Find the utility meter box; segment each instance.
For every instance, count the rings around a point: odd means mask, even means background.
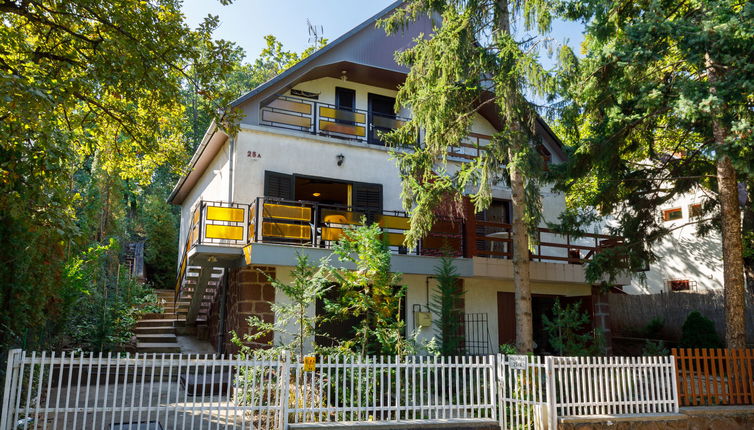
[[[430,312],[417,312],[416,315],[416,325],[421,328],[430,327],[432,323],[432,317]]]

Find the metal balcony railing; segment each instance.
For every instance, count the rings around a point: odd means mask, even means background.
[[[340,109],[334,105],[313,100],[288,96],[278,95],[262,106],[260,112],[260,124],[268,126],[283,128],[325,136],[366,142],[376,145],[385,145],[380,138],[380,132],[388,132],[400,127],[410,119],[396,115],[389,115],[361,109]],[[459,161],[469,160],[477,157],[481,148],[488,144],[492,140],[491,136],[475,133],[471,133],[467,138],[449,150],[448,156]]]
[[[234,247],[242,247],[249,243],[267,243],[318,248],[329,248],[343,236],[345,230],[367,223],[377,223],[383,230],[385,241],[393,253],[432,256],[439,256],[448,253],[457,257],[482,257],[512,259],[512,226],[506,223],[450,218],[438,220],[427,237],[419,241],[412,250],[404,246],[405,234],[409,227],[409,219],[406,213],[401,211],[377,211],[373,209],[323,204],[314,202],[258,197],[250,204],[202,201],[194,211],[186,243],[186,251],[197,245],[214,245]],[[538,241],[535,251],[530,254],[531,260],[582,264],[591,259],[599,251],[616,245],[620,239],[606,235],[589,234],[576,238],[560,234],[544,227],[537,231]]]

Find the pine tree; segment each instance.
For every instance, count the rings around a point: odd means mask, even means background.
[[[516,342],[520,352],[531,352],[533,347],[529,253],[534,244],[533,236],[541,217],[539,186],[543,178],[543,163],[533,147],[539,141],[535,131],[537,110],[523,95],[529,93],[545,96],[552,87],[552,81],[536,59],[537,39],[517,40],[511,30],[511,21],[520,16],[526,30],[536,30],[543,33],[549,29],[551,17],[547,2],[532,1],[452,0],[437,1],[413,0],[380,23],[388,33],[395,33],[422,14],[439,14],[443,22],[431,34],[418,38],[415,46],[397,54],[397,61],[411,69],[397,96],[397,103],[411,109],[412,119],[386,138],[394,145],[409,149],[395,154],[402,175],[404,206],[411,214],[411,229],[407,236],[407,244],[412,244],[428,233],[435,219],[435,209],[448,195],[459,196],[472,189],[471,198],[477,212],[487,208],[491,201],[492,186],[504,180],[511,186],[513,209],[513,258],[516,295]],[[468,135],[475,114],[484,104],[494,104],[501,126],[489,145],[479,148],[480,156],[456,170],[447,168],[447,153]]]

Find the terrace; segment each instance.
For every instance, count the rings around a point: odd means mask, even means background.
[[[513,259],[511,224],[472,219],[444,218],[435,223],[429,235],[421,240],[413,247],[405,247],[405,234],[409,227],[409,219],[405,211],[375,211],[362,208],[322,204],[313,202],[258,197],[255,201],[249,204],[202,201],[194,211],[186,245],[186,251],[203,244],[215,248],[243,248],[250,244],[262,243],[298,247],[328,249],[343,235],[344,230],[368,223],[377,223],[383,229],[385,241],[393,253],[398,255],[439,256],[447,252],[456,257],[463,258],[482,257],[498,259]],[[616,238],[598,234],[587,234],[577,238],[556,233],[546,228],[538,228],[537,233],[538,242],[535,251],[530,253],[531,261],[582,264],[593,258],[595,254],[616,244]]]

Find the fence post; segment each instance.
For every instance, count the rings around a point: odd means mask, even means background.
[[[288,406],[290,394],[290,369],[291,355],[289,351],[285,351],[282,356],[281,377],[281,386],[279,399],[280,407],[280,415],[281,413],[279,430],[288,430]]]
[[[21,353],[21,349],[13,349],[8,352],[7,363],[3,396],[2,409],[0,409],[0,430],[6,430],[12,426],[12,419],[10,419],[11,392],[15,392],[15,388],[12,391],[11,387],[16,385],[18,375],[16,373],[15,369],[18,365],[17,358]]]
[[[555,384],[555,377],[553,361],[553,356],[545,356],[546,378],[546,392],[547,410],[548,430],[557,430],[557,420]]]
[[[679,413],[679,394],[680,386],[678,385],[677,374],[677,368],[676,357],[673,355],[670,356],[671,366],[671,370],[672,390],[674,401],[674,413]]]
[[[502,354],[498,353],[495,357],[496,359],[495,364],[496,376],[495,380],[497,392],[497,406],[498,420],[500,428],[504,430],[504,416],[505,410],[503,402],[504,395],[503,390],[503,364],[504,362]]]

